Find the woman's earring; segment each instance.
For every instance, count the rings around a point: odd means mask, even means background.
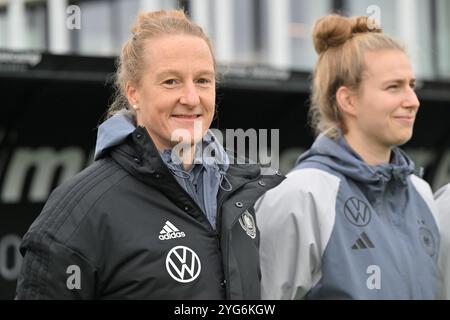
[[[138,110],[140,108],[136,105],[134,105],[132,106],[134,110]]]

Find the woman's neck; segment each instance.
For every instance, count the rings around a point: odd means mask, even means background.
[[[356,153],[368,164],[372,166],[377,165],[388,163],[390,162],[391,151],[391,147],[386,146],[380,143],[359,135],[347,133],[344,136],[347,142]]]

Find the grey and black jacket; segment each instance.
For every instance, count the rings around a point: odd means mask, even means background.
[[[41,213],[23,238],[21,252],[24,257],[22,270],[18,280],[16,299],[260,299],[259,232],[255,224],[254,203],[263,193],[280,183],[284,178],[279,175],[262,175],[259,165],[245,165],[230,164],[226,172],[226,179],[232,188],[220,188],[217,197],[217,221],[214,229],[199,206],[180,185],[163,161],[144,127],[138,127],[118,145],[113,144],[93,164],[53,191]]]

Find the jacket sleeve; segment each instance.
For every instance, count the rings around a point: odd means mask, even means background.
[[[53,240],[48,236],[39,235],[35,233],[27,233],[22,241],[21,250],[23,257],[22,267],[18,280],[15,299],[24,299],[28,300],[41,299],[95,299],[96,268],[79,254],[71,249]]]
[[[321,258],[331,235],[334,223],[336,198],[339,186],[339,179],[318,169],[301,169],[293,172],[277,187],[266,193],[255,205],[257,221],[261,236],[260,249],[261,268],[262,274],[261,287],[263,299],[304,299],[309,290],[321,279]]]
[[[439,298],[444,299],[450,299],[450,183],[448,185],[437,191],[435,195],[436,203],[438,210],[437,219],[440,231],[440,239],[441,237],[439,256],[438,262],[442,278]]]

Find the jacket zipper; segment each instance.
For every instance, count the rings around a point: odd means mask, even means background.
[[[217,207],[217,216],[218,222],[217,226],[216,235],[217,236],[218,244],[219,251],[223,251],[221,249],[220,239],[220,235],[218,231],[217,233],[217,230],[220,230],[222,224],[221,217],[221,208],[223,204],[223,202],[236,192],[242,188],[246,185],[259,179],[260,179],[261,175],[258,175],[257,177],[246,182],[239,186],[231,192],[226,196],[225,196],[220,200],[220,204]],[[222,264],[224,265],[224,273],[225,279],[224,279],[226,295],[226,299],[229,300],[230,298],[228,279],[229,279],[229,268],[228,270],[229,263],[228,259],[229,255],[229,243],[228,238],[225,243],[227,255],[226,260],[227,258],[226,263]],[[243,211],[241,212],[245,212],[250,207],[246,207]]]

